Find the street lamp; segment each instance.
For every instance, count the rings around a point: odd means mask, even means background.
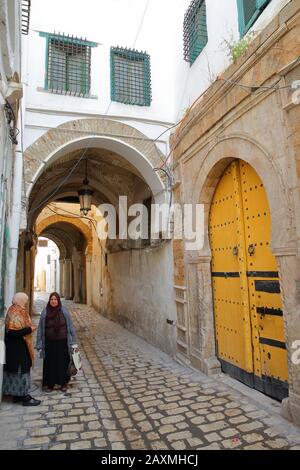
[[[88,172],[87,166],[88,162],[86,157],[86,170],[85,179],[83,180],[83,184],[84,186],[82,188],[78,190],[78,194],[80,203],[80,213],[86,216],[91,209],[91,203],[94,192],[89,186],[89,181],[87,175],[87,170]]]

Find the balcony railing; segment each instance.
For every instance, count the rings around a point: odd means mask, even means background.
[[[30,16],[31,0],[22,0],[22,34],[27,35],[28,35],[29,31]]]

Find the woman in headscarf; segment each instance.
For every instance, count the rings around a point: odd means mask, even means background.
[[[38,328],[36,349],[40,351],[44,359],[43,368],[43,387],[46,387],[46,391],[51,392],[55,385],[59,385],[62,391],[66,391],[70,377],[68,373],[68,369],[70,361],[70,356],[73,346],[77,343],[75,330],[73,324],[70,314],[66,308],[62,306],[60,296],[55,292],[50,295],[48,303],[46,307],[42,312]]]
[[[34,353],[32,341],[32,333],[37,329],[32,323],[30,317],[26,309],[28,302],[28,296],[24,293],[18,293],[14,296],[12,304],[7,313],[5,320],[5,334],[6,356],[6,364],[4,365],[3,384],[3,395],[13,395],[13,402],[22,402],[23,406],[36,406],[40,404],[40,400],[36,400],[29,394],[30,384],[30,370],[33,364],[34,358]]]

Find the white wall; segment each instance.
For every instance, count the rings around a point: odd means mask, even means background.
[[[108,275],[110,282],[110,294],[111,302],[102,306],[102,312],[136,334],[142,337],[150,343],[167,353],[173,355],[175,354],[175,325],[168,324],[167,319],[175,323],[176,317],[173,282],[173,256],[171,243],[166,245],[156,249],[143,250],[114,253],[108,255]]]
[[[208,43],[191,67],[183,58],[183,22],[185,13],[191,0],[150,0],[142,23],[142,19],[147,0],[86,0],[83,7],[82,0],[32,0],[31,33],[29,38],[28,75],[25,81],[28,84],[25,149],[48,130],[70,120],[86,117],[109,117],[119,120],[135,127],[150,138],[155,138],[168,127],[179,121],[185,111],[213,82],[230,64],[230,60],[225,40],[231,42],[239,40],[237,0],[206,0],[208,33]],[[98,47],[92,49],[92,79],[91,92],[93,99],[57,95],[43,91],[45,74],[46,39],[39,36],[38,31],[62,33],[78,36],[99,43]],[[142,107],[110,102],[110,46],[128,47],[147,52],[151,56],[152,102],[150,107]],[[253,26],[252,30],[260,31],[289,0],[272,0]],[[157,144],[163,153],[167,156],[169,133],[166,133]]]
[[[56,244],[50,240],[48,240],[48,247],[38,247],[38,249],[35,261],[35,281],[34,286],[37,287],[37,281],[38,277],[40,277],[42,272],[46,272],[46,292],[51,293],[51,292],[59,290],[59,256],[60,258],[59,250]],[[50,264],[48,264],[48,256],[50,256]],[[47,240],[41,237],[39,240]]]
[[[240,39],[237,4],[237,0],[206,0],[208,39],[208,43],[201,53],[192,65],[183,60],[179,63],[175,74],[176,78],[177,113],[175,120],[179,121],[185,111],[215,80],[230,64],[231,60],[228,54],[228,48],[225,43],[225,40],[232,44]],[[272,0],[256,21],[250,31],[260,32],[271,20],[290,0]],[[182,0],[180,14],[181,17],[183,8],[184,14],[190,4],[190,0]]]
[[[149,137],[154,139],[174,123],[176,112],[176,93],[174,73],[178,59],[177,50],[177,41],[181,42],[182,26],[178,35],[177,22],[182,23],[182,19],[178,14],[178,8],[184,0],[150,0],[141,28],[140,27],[147,0],[87,0],[83,3],[79,0],[32,0],[31,31],[29,38],[28,71],[26,82],[28,84],[25,145],[25,149],[50,128],[71,120],[84,117],[112,117],[135,127]],[[45,76],[46,39],[39,36],[38,31],[63,33],[85,38],[98,43],[98,47],[92,49],[92,80],[91,89],[92,99],[57,95],[43,91]],[[146,51],[151,57],[152,102],[150,107],[133,106],[110,101],[110,46],[134,48],[140,51]],[[168,152],[168,133],[160,139],[159,147],[166,155]]]

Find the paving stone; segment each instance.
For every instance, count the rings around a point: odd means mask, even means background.
[[[166,436],[168,441],[171,442],[177,441],[178,440],[187,439],[192,437],[192,435],[190,431],[185,431],[181,432],[177,432],[169,434]]]
[[[202,432],[207,433],[214,431],[220,430],[225,428],[227,425],[225,421],[217,421],[217,422],[205,425],[201,425],[199,426]]]
[[[35,429],[30,431],[30,436],[33,437],[46,436],[57,433],[56,432],[56,427],[50,427],[46,426],[48,427]]]
[[[252,433],[248,434],[244,434],[243,437],[243,438],[246,442],[250,444],[256,442],[258,442],[264,440],[264,438],[263,436],[256,433]]]
[[[107,443],[105,439],[96,439],[92,442],[94,442],[94,445],[96,448],[107,449]],[[112,443],[112,447],[114,444],[115,443]]]
[[[48,444],[50,441],[51,440],[47,437],[35,437],[33,438],[25,439],[23,443],[24,443],[25,446],[35,446],[44,444]]]
[[[62,428],[62,433],[74,432],[78,432],[83,431],[84,427],[84,425],[82,424],[72,424],[68,425],[63,425]]]
[[[263,427],[263,424],[257,421],[255,421],[245,424],[239,425],[238,428],[241,432],[247,432],[259,429]]]
[[[269,446],[273,449],[280,449],[287,446],[288,444],[288,443],[285,439],[281,439],[277,438],[279,439],[269,440],[267,440],[266,439],[265,444]]]
[[[71,443],[70,445],[70,449],[73,450],[79,450],[90,449],[91,447],[91,442],[89,441],[78,441],[80,442]]]
[[[222,441],[222,446],[226,449],[234,449],[241,446],[242,442],[239,437],[234,437],[236,438],[233,438],[225,440]]]
[[[213,442],[222,440],[222,437],[218,434],[214,432],[214,433],[207,434],[205,435],[205,439],[209,442]]]

